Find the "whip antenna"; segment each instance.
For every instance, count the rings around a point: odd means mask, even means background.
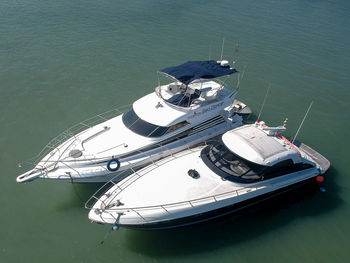
[[[303,124],[305,119],[306,119],[307,116],[313,104],[313,100],[310,104],[310,105],[300,125],[291,143],[293,144]]]
[[[240,81],[241,79],[240,74],[242,73],[238,73],[237,84],[236,90],[238,91],[240,87]]]
[[[239,41],[238,41],[235,46],[234,53],[235,55],[232,62],[233,65],[237,63],[238,63],[239,59]]]
[[[258,117],[256,121],[258,123],[263,109],[267,98],[267,96],[269,92],[271,86],[270,84],[266,92],[263,102],[262,106],[259,113]]]
[[[247,67],[248,66],[244,66],[241,77],[241,79],[242,81]]]
[[[238,76],[236,90],[238,91],[240,87],[240,81],[243,80],[244,75],[246,68],[246,66],[245,66],[242,72],[243,73],[238,73]]]
[[[221,54],[221,59],[219,60],[222,60],[224,47],[224,42],[225,38],[223,37],[222,47]]]

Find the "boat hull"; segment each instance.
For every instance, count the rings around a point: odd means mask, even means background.
[[[180,139],[172,139],[169,143],[162,145],[165,147],[155,147],[151,145],[150,150],[145,150],[144,154],[139,152],[129,157],[125,157],[126,161],[121,160],[121,166],[119,170],[115,172],[109,171],[106,167],[107,161],[96,166],[87,164],[78,168],[70,169],[65,166],[63,168],[56,168],[51,171],[46,172],[38,177],[42,179],[60,180],[77,183],[102,183],[112,180],[116,182],[120,181],[133,172],[154,162],[160,159],[176,153],[199,144],[207,140],[214,138],[231,129],[243,125],[242,118],[243,117],[237,116],[231,120],[226,120],[217,125],[203,130]],[[26,179],[26,178],[23,179],[23,183]]]
[[[118,224],[118,226],[131,229],[142,230],[162,230],[178,228],[184,227],[199,223],[204,222],[235,213],[268,200],[284,194],[290,191],[292,191],[306,185],[316,184],[314,177],[293,184],[258,196],[248,199],[223,207],[202,213],[181,218],[175,218],[175,219],[156,222],[141,224]]]

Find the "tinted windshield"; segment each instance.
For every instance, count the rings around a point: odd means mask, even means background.
[[[164,127],[155,125],[147,122],[139,118],[132,108],[131,110],[122,115],[122,119],[125,126],[134,132],[140,135],[147,137],[159,137],[165,134],[168,128],[169,127]]]
[[[266,166],[259,165],[248,161],[243,159],[229,151],[225,145],[221,142],[216,142],[209,145],[202,151],[202,158],[209,168],[210,168],[219,175],[227,179],[232,179],[240,181],[252,181],[261,180],[263,171],[266,169]]]

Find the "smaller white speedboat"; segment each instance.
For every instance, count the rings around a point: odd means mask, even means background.
[[[106,182],[113,178],[117,181],[128,175],[124,171],[139,169],[149,163],[197,144],[243,124],[241,115],[250,112],[247,106],[235,99],[238,90],[229,90],[222,81],[213,79],[238,72],[225,61],[191,61],[178,66],[166,68],[161,71],[165,76],[171,78],[171,82],[164,85],[157,86],[155,91],[134,102],[131,109],[124,114],[120,111],[111,111],[109,116],[99,115],[88,122],[81,123],[51,141],[43,151],[33,161],[34,165],[32,169],[17,177],[19,183],[28,182],[38,178],[47,179],[63,180],[71,182]]]
[[[263,121],[257,123],[236,128],[225,133],[220,140],[211,142],[207,145],[185,150],[174,155],[158,161],[144,168],[110,188],[108,184],[103,189],[109,189],[101,195],[96,194],[86,203],[86,207],[91,209],[89,213],[89,219],[96,222],[137,229],[160,229],[177,227],[192,224],[234,212],[254,203],[288,190],[292,187],[317,179],[327,171],[330,165],[328,160],[308,146],[302,143],[292,143],[279,133],[285,130],[285,126],[273,127],[267,127]]]

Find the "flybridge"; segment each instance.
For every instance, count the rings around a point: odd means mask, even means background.
[[[178,66],[168,67],[160,71],[178,80],[184,84],[187,85],[193,81],[197,79],[211,79],[223,76],[232,74],[238,72],[236,69],[232,68],[226,60],[218,61],[212,60],[207,61],[189,61],[185,63]]]

